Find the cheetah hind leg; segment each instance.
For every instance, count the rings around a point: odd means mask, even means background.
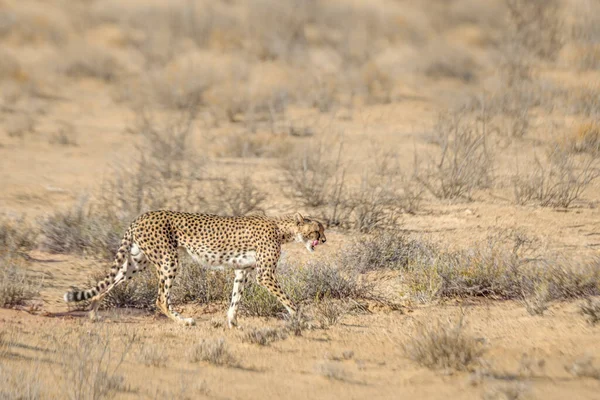
[[[160,268],[160,264],[157,264],[157,269],[159,277],[159,284],[158,297],[156,301],[157,308],[165,315],[179,324],[187,326],[192,326],[196,324],[195,320],[192,318],[185,318],[172,308],[170,297],[170,292],[175,276],[177,265],[177,259],[175,258],[171,260],[167,258],[162,263],[163,268]]]

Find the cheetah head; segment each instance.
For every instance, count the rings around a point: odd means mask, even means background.
[[[316,220],[304,217],[299,213],[295,213],[295,221],[297,225],[297,233],[296,240],[304,243],[309,252],[313,252],[316,246],[326,242],[326,237],[324,231],[324,227],[322,223]]]

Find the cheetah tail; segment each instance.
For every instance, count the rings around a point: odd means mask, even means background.
[[[71,302],[77,302],[90,299],[106,291],[109,286],[115,282],[117,275],[125,262],[127,255],[130,251],[133,243],[133,238],[131,229],[128,229],[123,237],[112,267],[109,274],[103,279],[98,282],[96,286],[89,289],[80,291],[76,290],[66,292],[63,297],[64,301],[68,303]]]

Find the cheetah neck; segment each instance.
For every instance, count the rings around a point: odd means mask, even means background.
[[[299,233],[297,224],[294,215],[285,216],[274,219],[275,223],[276,223],[278,228],[281,233],[281,237],[282,243],[288,243],[296,241]]]

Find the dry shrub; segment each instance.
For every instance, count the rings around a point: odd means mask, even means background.
[[[351,270],[361,273],[382,269],[403,270],[407,267],[413,246],[417,246],[423,244],[417,241],[412,241],[403,233],[397,230],[385,230],[366,236],[362,236],[352,239],[340,252],[340,264]]]
[[[13,7],[6,8],[3,13],[3,22],[0,29],[0,37],[21,46],[24,45],[36,45],[49,43],[60,46],[67,40],[72,26],[71,22],[61,8],[57,7],[40,7],[34,3],[28,3]]]
[[[0,307],[6,307],[22,305],[27,301],[38,295],[41,285],[41,281],[27,273],[28,251],[34,248],[37,234],[23,218],[13,219],[3,217],[0,220]]]
[[[137,114],[138,119],[130,132],[143,136],[140,151],[143,156],[117,170],[102,186],[99,198],[89,201],[85,199],[71,208],[64,211],[59,211],[41,220],[42,246],[51,252],[62,253],[72,253],[96,256],[106,259],[112,259],[119,246],[122,235],[128,224],[141,213],[161,208],[184,209],[188,211],[196,211],[205,204],[204,199],[200,194],[203,159],[194,149],[190,142],[193,132],[193,112],[187,112],[161,124],[157,123],[151,116],[141,112]]]
[[[586,85],[575,88],[568,91],[565,96],[565,102],[571,113],[582,115],[585,117],[591,117],[596,119],[600,118],[600,87],[588,84]]]
[[[343,141],[338,140],[333,150],[327,150],[324,142],[306,147],[303,152],[295,152],[282,162],[285,175],[285,194],[299,201],[304,206],[316,208],[321,216],[329,226],[338,226],[363,232],[369,232],[390,227],[396,225],[398,217],[404,212],[414,212],[418,208],[422,195],[422,190],[415,186],[414,181],[405,177],[398,166],[398,155],[392,152],[386,151],[381,147],[375,147],[371,159],[375,161],[366,165],[357,183],[349,181],[342,161]]]
[[[69,77],[76,78],[95,78],[110,83],[119,79],[123,74],[124,66],[106,49],[81,42],[72,45],[62,53],[59,63],[58,70],[62,73]]]
[[[137,360],[141,363],[147,366],[161,367],[165,367],[169,357],[166,353],[166,347],[159,345],[147,344],[141,343],[139,349],[138,348]]]
[[[113,258],[120,244],[121,236],[124,231],[126,221],[121,220],[115,215],[90,205],[87,199],[82,199],[70,209],[59,211],[40,220],[40,228],[41,238],[40,245],[44,250],[54,253],[89,255],[109,259]]]
[[[434,40],[432,45],[425,50],[427,55],[423,72],[428,77],[437,79],[442,78],[450,78],[460,80],[466,83],[469,83],[477,80],[477,70],[479,69],[477,64],[466,50],[460,47],[453,46],[440,40]]]
[[[286,194],[302,203],[304,206],[317,207],[326,204],[331,194],[331,189],[338,176],[342,146],[340,142],[338,149],[334,150],[337,155],[337,159],[330,160],[327,155],[333,152],[326,147],[326,143],[320,142],[315,146],[307,146],[300,151],[294,152],[291,157],[287,158],[282,161],[282,166],[284,173],[286,188]]]
[[[303,331],[308,330],[313,328],[313,325],[309,322],[309,318],[307,317],[302,309],[299,309],[295,315],[291,316],[288,315],[286,318],[285,328],[287,332],[291,332],[295,336],[302,336]]]
[[[403,345],[403,349],[407,357],[425,367],[432,369],[456,370],[460,371],[469,370],[479,362],[485,350],[480,341],[465,332],[463,316],[455,324],[438,322],[430,325],[418,324],[416,333],[408,342]]]
[[[565,38],[564,33],[563,19],[561,13],[561,2],[557,0],[504,0],[508,10],[509,20],[509,27],[507,34],[506,40],[518,43],[524,50],[541,59],[550,60],[554,60],[563,46]]]
[[[0,217],[0,254],[12,254],[24,256],[29,251],[35,247],[37,237],[37,233],[33,229],[29,223],[22,217],[16,218]]]
[[[585,190],[600,174],[598,166],[598,159],[595,155],[589,156],[577,156],[555,145],[548,153],[546,162],[541,161],[536,155],[535,165],[525,178],[518,173],[512,177],[516,204],[524,204],[532,200],[545,207],[562,207],[567,208],[575,201],[581,198]]]
[[[220,338],[221,339],[204,339],[198,344],[188,349],[187,357],[189,361],[194,363],[202,361],[208,362],[213,365],[235,367],[238,365],[237,361],[233,355],[230,352],[224,339]]]
[[[322,329],[326,329],[339,323],[344,316],[348,313],[348,308],[343,304],[326,299],[319,302],[316,308],[317,318],[320,324]]]
[[[497,385],[487,388],[483,396],[483,400],[524,400],[530,398],[530,395],[528,386],[522,382],[512,382],[510,383],[505,383]]]
[[[417,164],[416,178],[435,196],[444,199],[471,198],[475,190],[489,187],[494,179],[492,174],[494,165],[493,151],[490,150],[489,129],[484,109],[476,119],[466,115],[464,109],[452,113],[441,115],[435,128],[435,142],[441,147],[438,155],[427,160],[423,169]]]
[[[13,366],[4,365],[0,366],[0,398],[5,399],[37,400],[47,398],[43,396],[44,391],[44,384],[40,377],[40,361],[30,362],[26,368],[20,368]]]
[[[594,155],[600,154],[600,122],[593,121],[595,122],[587,122],[579,125],[569,137],[565,138],[564,147],[576,153],[588,153]]]
[[[186,257],[180,257],[180,266],[173,291],[174,301],[183,303],[192,302],[204,303],[226,301],[228,300],[231,293],[231,283],[233,279],[231,272],[228,271],[212,270],[190,260]]]
[[[402,277],[409,294],[424,301],[440,298],[471,297],[481,296],[500,299],[528,299],[543,294],[543,306],[547,301],[569,299],[590,296],[600,293],[600,265],[596,262],[588,264],[575,264],[566,259],[556,258],[543,259],[537,256],[526,240],[517,235],[490,236],[484,244],[479,243],[469,250],[457,251],[447,251],[427,243],[413,246],[409,256],[406,271]],[[536,294],[536,291],[547,292]]]
[[[163,106],[176,110],[185,110],[190,108],[197,107],[205,103],[204,97],[206,91],[214,84],[216,72],[204,63],[198,63],[190,61],[184,65],[167,65],[164,69],[152,72],[150,76],[150,81],[156,101]]]
[[[305,33],[307,26],[314,18],[316,2],[308,2],[300,0],[294,0],[288,3],[282,3],[270,0],[253,0],[249,6],[248,13],[248,31],[252,38],[248,43],[250,53],[254,54],[262,60],[274,60],[278,59],[291,60],[304,56],[307,44]]]
[[[350,375],[343,367],[343,366],[338,363],[330,362],[322,362],[316,365],[316,369],[317,373],[331,380],[346,381],[350,379]]]
[[[155,303],[158,291],[158,283],[153,265],[150,265],[147,269],[138,274],[134,275],[133,279],[126,281],[113,288],[110,292],[103,297],[101,308],[105,309],[114,308],[122,308],[155,309]],[[106,272],[102,271],[90,276],[87,287],[95,287],[99,281],[106,277]],[[76,305],[77,308],[86,309],[88,302],[83,302]]]
[[[243,298],[240,305],[240,309],[245,315],[264,317],[281,317],[287,312],[283,305],[278,301],[276,297],[271,294],[264,288],[256,284],[250,284],[245,290]],[[283,280],[281,274],[279,281],[286,293],[291,294]]]
[[[210,202],[210,207],[212,211],[220,215],[239,216],[247,215],[251,213],[264,212],[263,205],[267,197],[266,193],[256,185],[254,179],[248,174],[244,174],[236,179],[229,178],[213,181],[211,188],[213,192]]]
[[[357,230],[364,233],[396,226],[398,217],[405,209],[410,194],[399,188],[404,184],[403,177],[398,167],[392,163],[396,162],[396,155],[392,153],[379,154],[375,159],[380,161],[371,166],[367,166],[361,177],[360,184],[356,186],[352,186],[341,181],[333,187],[333,195],[337,197],[331,197],[325,217],[330,224],[337,224],[343,227]]]
[[[592,0],[584,1],[576,2],[571,9],[574,13],[574,21],[571,27],[571,40],[578,48],[578,62],[581,69],[600,69],[600,20],[598,16],[600,13],[600,8],[597,2]]]
[[[316,302],[326,299],[351,300],[370,300],[381,301],[385,300],[375,292],[373,284],[363,279],[355,271],[344,271],[332,262],[328,261],[312,260],[302,266],[289,264],[284,262],[278,268],[279,281],[282,288],[296,303],[307,303]],[[279,301],[265,289],[253,283],[246,290],[240,307],[246,314],[254,316],[278,316],[285,315],[286,311]]]
[[[20,258],[9,255],[7,256],[0,256],[0,307],[8,307],[22,305],[37,296],[41,288],[41,280],[32,277],[26,271],[26,263]]]
[[[285,331],[281,329],[269,328],[263,328],[261,329],[253,328],[243,334],[242,341],[262,346],[266,346],[276,341],[287,339],[287,335]]]
[[[525,307],[528,313],[533,316],[535,315],[542,316],[549,307],[549,300],[550,294],[547,285],[542,284],[534,287],[532,294],[523,296],[523,300],[525,304]]]
[[[292,143],[288,135],[259,132],[255,133],[244,131],[223,136],[220,139],[222,143],[216,147],[216,154],[221,157],[251,158],[268,157],[284,157],[293,151]]]
[[[568,372],[577,377],[581,377],[592,378],[600,381],[600,369],[594,365],[594,361],[593,357],[589,356],[585,356],[573,362],[572,366],[565,366],[565,368]]]
[[[108,329],[88,332],[67,333],[53,337],[54,345],[60,361],[60,369],[55,372],[64,379],[59,380],[63,386],[63,396],[70,399],[109,399],[117,397],[118,393],[127,390],[124,378],[120,373],[120,368],[128,356],[136,340],[136,336],[128,332],[119,331],[115,332]],[[63,343],[71,343],[74,345],[65,347]],[[114,343],[113,337],[119,337],[118,341]]]
[[[594,325],[600,321],[600,302],[592,300],[591,298],[587,298],[586,301],[579,306],[580,312],[586,319],[590,325]]]

